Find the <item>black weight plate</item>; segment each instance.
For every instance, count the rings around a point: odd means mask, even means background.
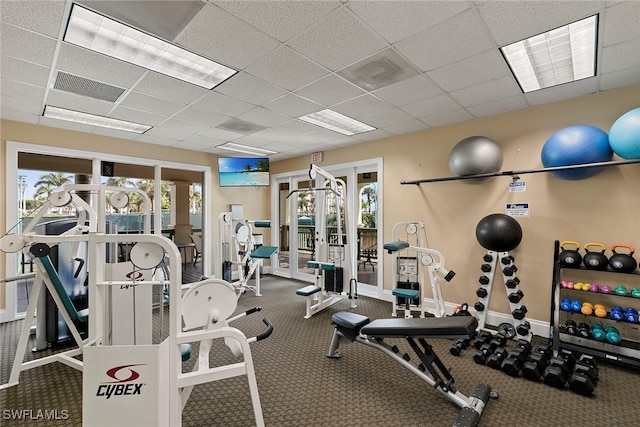
[[[50,248],[47,244],[43,243],[34,243],[29,249],[30,252],[36,257],[44,257],[50,254]]]
[[[507,338],[510,339],[514,338],[516,334],[516,330],[514,326],[512,324],[508,323],[504,322],[506,323],[501,323],[498,327],[498,332]]]

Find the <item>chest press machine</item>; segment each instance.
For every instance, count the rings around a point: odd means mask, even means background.
[[[335,329],[327,356],[331,358],[340,358],[339,346],[343,342],[357,342],[381,351],[417,376],[462,409],[452,426],[476,426],[489,399],[498,399],[498,393],[485,384],[479,382],[470,396],[463,395],[457,388],[452,375],[427,342],[427,338],[440,338],[453,339],[470,337],[478,325],[476,318],[469,316],[464,316],[433,318],[399,318],[371,320],[365,316],[348,312],[339,312],[332,315],[332,323]],[[389,344],[383,340],[390,338],[404,338],[420,361],[416,364],[412,362],[408,353],[401,355],[397,346]]]

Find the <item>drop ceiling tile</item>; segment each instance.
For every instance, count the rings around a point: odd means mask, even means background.
[[[483,22],[470,10],[457,15],[445,22],[401,41],[394,45],[396,49],[417,66],[424,71],[430,71],[461,60],[494,47],[493,43],[485,31]]]
[[[257,105],[261,105],[272,100],[289,93],[285,90],[247,73],[241,72],[236,75],[215,88],[214,92],[220,93]]]
[[[145,133],[137,137],[136,140],[137,141],[145,143],[152,144],[167,146],[171,146],[179,142],[178,140],[166,137],[159,136],[155,135],[149,135]],[[152,147],[149,148],[152,149]]]
[[[610,73],[640,66],[640,39],[630,41],[607,47],[602,49],[602,65],[600,69],[600,73]]]
[[[73,122],[61,120],[58,120],[46,117],[39,117],[39,123],[40,125],[70,130],[88,133],[92,133],[94,126]]]
[[[286,122],[258,132],[254,133],[253,136],[271,140],[294,140],[303,134],[315,131],[318,127],[309,123],[298,120],[293,120]]]
[[[244,135],[240,133],[232,132],[216,128],[209,128],[199,133],[199,135],[213,138],[227,142],[229,141],[233,141],[244,136]]]
[[[243,69],[260,58],[266,53],[277,47],[279,43],[274,39],[257,30],[253,27],[212,4],[206,4],[189,23],[175,41],[187,49],[200,54],[212,60],[237,70]]]
[[[170,116],[176,113],[185,107],[186,105],[165,100],[147,95],[133,91],[126,95],[122,100],[119,105],[160,115]]]
[[[118,105],[111,112],[108,116],[113,118],[146,125],[155,126],[162,122],[167,118],[164,116],[158,115],[147,112],[129,108]]]
[[[140,134],[136,133],[123,131],[114,129],[104,128],[96,126],[91,133],[105,136],[127,140],[135,140]]]
[[[286,43],[295,50],[322,65],[334,71],[356,62],[388,46],[384,40],[352,15],[348,9],[341,7],[318,21],[317,25],[310,28],[299,36]]]
[[[45,89],[39,86],[37,86],[10,80],[2,79],[1,81],[1,92],[3,96],[8,96],[15,97],[29,101],[32,101],[42,103],[45,93]]]
[[[293,94],[289,94],[263,105],[264,107],[282,114],[292,117],[299,117],[306,114],[319,111],[325,108],[321,105]]]
[[[4,22],[55,38],[59,36],[64,15],[65,5],[65,1],[2,1],[0,4],[0,19]]]
[[[286,46],[282,46],[266,55],[259,60],[247,67],[244,71],[280,87],[290,90],[295,90],[316,80],[328,74],[327,70],[317,65]]]
[[[512,76],[508,76],[478,84],[474,86],[451,92],[450,94],[461,106],[466,107],[481,104],[518,95],[522,93]]]
[[[338,143],[345,140],[352,140],[352,137],[344,135],[340,133],[322,128],[316,126],[316,130],[312,132],[304,134],[300,136],[300,142],[304,143],[305,147],[308,144],[321,144]]]
[[[334,74],[331,74],[294,92],[298,95],[325,106],[330,106],[367,93],[364,90]]]
[[[35,64],[30,62],[8,57],[2,55],[0,58],[0,78],[13,80],[42,87],[46,87],[48,82],[50,72],[50,68]]]
[[[510,98],[502,99],[487,103],[468,107],[467,109],[474,117],[485,117],[500,114],[505,112],[523,109],[529,107],[524,95],[518,95]]]
[[[605,21],[603,32],[603,46],[608,46],[640,38],[640,2],[636,1],[629,1],[607,8],[604,13]]]
[[[437,127],[449,125],[462,122],[468,120],[473,119],[473,116],[463,109],[455,110],[420,118],[421,121],[432,127]]]
[[[381,100],[370,94],[367,94],[362,96],[333,106],[332,109],[346,116],[357,119],[369,116],[376,114],[393,113],[396,108],[386,102]]]
[[[374,95],[385,100],[393,105],[400,106],[414,103],[427,98],[431,98],[439,95],[443,93],[442,89],[435,84],[430,78],[423,74],[411,78],[391,85],[373,92]]]
[[[120,61],[95,52],[62,42],[56,64],[56,69],[65,71],[75,75],[124,88],[128,88],[136,82],[142,76],[145,71],[143,68]]]
[[[30,114],[41,115],[43,110],[42,104],[40,102],[36,102],[23,99],[18,97],[8,96],[3,94],[0,98],[0,105],[3,110],[9,110],[17,112]]]
[[[9,110],[2,108],[0,110],[0,118],[7,120],[36,124],[38,123],[39,116],[38,115]]]
[[[341,5],[339,1],[334,0],[326,1],[319,1],[216,1],[212,3],[282,42],[301,32],[318,19]]]
[[[462,107],[447,94],[443,94],[433,98],[428,99],[404,106],[401,107],[401,109],[418,118],[436,115],[460,109]]]
[[[447,91],[453,91],[475,85],[502,77],[511,75],[506,62],[498,50],[492,49],[474,56],[429,72],[427,74],[434,82]]]
[[[214,127],[229,120],[231,117],[211,111],[190,106],[176,114],[173,118],[188,122],[207,126]]]
[[[98,100],[91,98],[51,89],[48,93],[46,104],[75,111],[78,111],[103,116],[107,115],[115,105],[114,103]]]
[[[225,143],[225,141],[212,138],[200,135],[192,135],[180,141],[180,144],[185,144],[186,147],[190,147],[192,149],[205,149],[214,147],[221,144]]]
[[[189,104],[210,92],[210,90],[167,76],[149,70],[135,87],[136,91],[163,99],[170,100],[185,104]]]
[[[640,84],[640,67],[636,67],[621,71],[611,73],[603,74],[600,79],[600,86],[601,90],[606,90],[629,86]]]
[[[249,147],[258,148],[263,148],[268,145],[273,143],[273,142],[262,138],[256,137],[252,134],[253,135],[248,135],[238,139],[233,142],[235,143]],[[276,151],[275,149],[270,151]]]
[[[242,114],[256,107],[254,106],[256,105],[213,91],[192,104],[193,107],[228,116],[235,116]]]
[[[413,119],[413,120],[398,124],[383,127],[383,130],[395,135],[402,135],[415,132],[421,131],[429,128],[430,127],[418,119]]]
[[[469,8],[468,2],[456,1],[447,2],[443,1],[436,2],[430,1],[350,1],[346,6],[390,43],[395,43],[407,37],[438,24]]]
[[[402,123],[407,122],[414,120],[413,116],[397,108],[392,108],[392,109],[379,114],[375,114],[363,117],[362,121],[371,126],[378,128],[385,128],[388,126]]]
[[[594,93],[598,91],[598,78],[596,77],[589,78],[577,81],[535,91],[524,94],[528,103],[533,106],[536,105],[540,105],[573,98],[591,93]]]
[[[478,4],[477,9],[498,46],[503,46],[567,24],[599,12],[602,2],[600,1],[488,1]]]
[[[286,116],[262,107],[256,107],[248,112],[238,116],[239,119],[244,120],[248,122],[257,124],[262,126],[269,127],[289,121],[291,118]]]
[[[4,55],[38,64],[47,66],[50,65],[54,57],[56,45],[56,40],[48,37],[7,24],[3,23],[0,26],[0,51]]]
[[[144,133],[148,135],[166,137],[177,140],[181,140],[199,133],[209,128],[206,126],[198,125],[174,119],[170,119]]]
[[[393,136],[392,134],[386,131],[379,129],[371,131],[362,133],[354,135],[351,137],[359,141],[373,141],[387,138]]]

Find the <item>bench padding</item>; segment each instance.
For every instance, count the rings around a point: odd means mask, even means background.
[[[257,248],[249,255],[253,258],[256,258],[267,259],[274,255],[278,251],[278,247],[272,246],[261,246]]]
[[[418,290],[407,289],[401,288],[397,288],[392,291],[392,295],[399,297],[413,299],[418,298],[420,295],[420,291]]]
[[[470,316],[451,316],[453,317],[431,318],[407,318],[377,319],[368,324],[361,329],[361,333],[369,336],[380,337],[435,337],[470,336],[476,329],[478,325],[477,318]]]
[[[408,248],[410,246],[408,242],[400,241],[395,241],[397,242],[386,243],[384,244],[383,248],[389,252],[389,253],[396,252],[400,250]]]
[[[370,321],[368,317],[359,314],[348,312],[339,312],[332,315],[332,322],[339,327],[357,331],[363,326],[369,323]]]
[[[296,294],[302,296],[309,296],[321,291],[321,288],[317,286],[313,285],[309,285],[296,291]]]

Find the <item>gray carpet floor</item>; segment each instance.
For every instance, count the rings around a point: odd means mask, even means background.
[[[363,297],[358,298],[356,308],[351,309],[346,299],[309,318],[304,320],[304,299],[294,294],[303,284],[266,275],[262,281],[263,296],[243,295],[238,302],[238,312],[260,305],[263,310],[233,323],[249,337],[264,331],[262,318],[267,317],[274,326],[274,333],[267,339],[251,345],[266,426],[448,426],[456,419],[459,408],[383,353],[360,343],[341,346],[342,359],[330,359],[325,356],[333,333],[330,316],[337,311],[352,311],[372,318],[390,318],[391,303]],[[474,362],[469,348],[457,358],[448,352],[452,340],[431,338],[430,343],[450,370],[460,391],[468,395],[479,381],[488,384],[500,394],[500,398],[488,402],[479,426],[560,426],[578,424],[593,426],[627,426],[639,424],[640,376],[637,371],[600,363],[600,379],[593,395],[585,397],[566,389],[555,389],[541,382],[535,383],[521,377],[515,378]],[[24,372],[19,385],[0,392],[0,426],[80,426],[82,417],[81,373],[58,362]],[[254,420],[246,376],[196,386],[183,413],[183,425],[227,427],[254,425]],[[22,321],[0,325],[1,381],[7,381]],[[55,421],[8,419],[5,411],[18,409],[67,411],[68,419]],[[219,346],[212,351],[212,363],[225,364],[237,361],[226,348]],[[388,340],[405,351],[409,348],[403,340]],[[546,341],[540,337],[534,337],[534,345]],[[25,358],[40,357],[30,352]]]

